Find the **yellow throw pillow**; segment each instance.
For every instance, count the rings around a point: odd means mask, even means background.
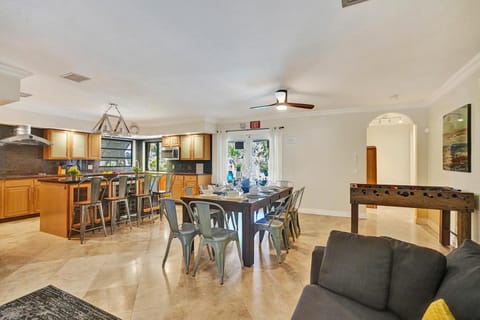
[[[455,319],[444,299],[439,299],[434,301],[430,304],[422,318],[422,320],[455,320]]]

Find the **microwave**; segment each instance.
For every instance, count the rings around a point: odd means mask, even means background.
[[[179,160],[179,147],[162,147],[161,152],[161,159],[166,160]]]

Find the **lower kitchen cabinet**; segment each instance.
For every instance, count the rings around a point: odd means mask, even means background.
[[[41,212],[40,211],[40,184],[37,179],[27,178],[21,179],[12,179],[0,180],[0,219],[14,218]]]
[[[198,194],[199,190],[199,185],[207,185],[211,183],[211,175],[181,174],[183,175],[175,175],[175,180],[172,189],[173,198],[178,199],[185,195],[185,187],[192,187],[194,194]]]
[[[3,218],[7,218],[16,217],[33,213],[33,179],[15,179],[13,180],[7,180],[4,182],[3,195],[4,200],[3,203]]]

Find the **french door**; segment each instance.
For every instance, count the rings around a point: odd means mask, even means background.
[[[227,139],[227,163],[226,163],[228,175],[227,176],[227,182],[232,182],[244,178],[249,178],[251,182],[261,185],[265,185],[269,182],[271,165],[271,159],[270,154],[271,144],[270,137],[266,134],[256,134],[240,132],[230,133]]]

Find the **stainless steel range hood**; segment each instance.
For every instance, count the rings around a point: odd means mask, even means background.
[[[19,125],[14,130],[15,135],[0,140],[0,146],[5,144],[26,145],[52,145],[51,142],[41,137],[37,136],[31,134],[31,125]]]

